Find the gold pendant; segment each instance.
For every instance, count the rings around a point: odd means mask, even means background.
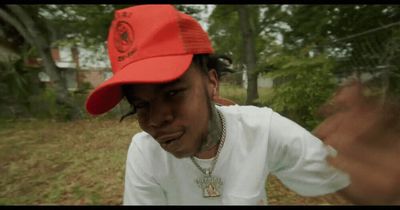
[[[221,196],[222,181],[220,177],[213,176],[209,175],[205,175],[197,179],[196,180],[197,185],[202,189],[203,193],[203,197],[208,198],[213,197],[217,197]]]

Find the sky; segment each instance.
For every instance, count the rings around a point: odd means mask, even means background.
[[[205,10],[201,10],[204,11],[200,13],[201,20],[199,21],[200,25],[204,28],[203,29],[207,31],[208,30],[208,26],[209,26],[207,22],[208,21],[208,17],[209,17],[215,7],[215,5],[211,4],[207,4],[207,9],[208,7],[207,11]],[[204,4],[194,4],[192,5],[189,6],[195,6],[204,7]]]

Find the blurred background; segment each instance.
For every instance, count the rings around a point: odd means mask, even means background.
[[[107,56],[106,41],[114,10],[133,5],[0,5],[0,177],[0,204],[121,204],[122,200],[124,172],[126,153],[132,136],[140,130],[133,116],[119,123],[119,118],[130,110],[128,103],[123,101],[107,114],[95,117],[87,114],[84,108],[85,100],[90,91],[112,75],[110,64]],[[370,94],[379,94],[385,98],[398,98],[400,90],[400,6],[396,5],[175,5],[178,9],[194,16],[208,32],[217,53],[227,55],[232,58],[234,72],[221,76],[220,95],[237,103],[269,107],[295,121],[311,131],[321,120],[318,116],[318,109],[347,78],[357,78],[370,87]],[[333,195],[310,198],[299,197],[283,186],[276,178],[271,176],[267,183],[270,204],[347,204],[347,202]]]

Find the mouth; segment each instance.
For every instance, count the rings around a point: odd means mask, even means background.
[[[177,140],[182,136],[184,132],[180,131],[178,132],[171,133],[165,134],[164,134],[156,138],[159,143],[164,146],[166,146]]]

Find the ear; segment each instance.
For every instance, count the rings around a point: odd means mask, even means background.
[[[217,73],[215,69],[212,69],[208,71],[208,88],[209,94],[212,100],[219,97],[219,82]]]

